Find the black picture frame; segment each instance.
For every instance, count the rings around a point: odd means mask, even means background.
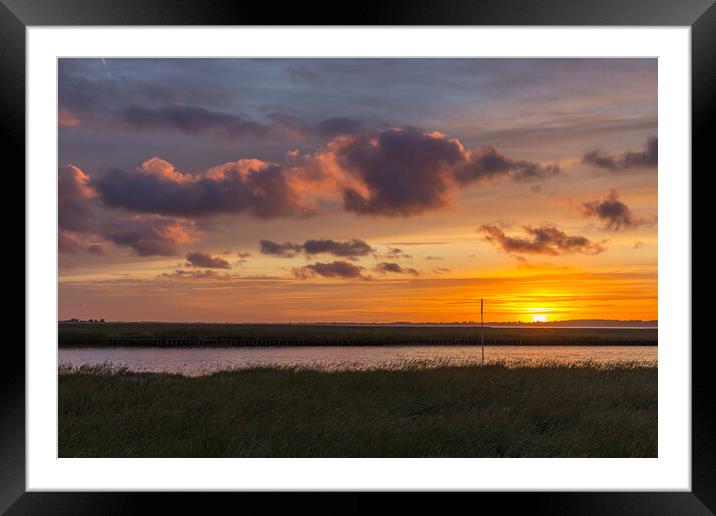
[[[414,25],[691,26],[692,120],[692,169],[704,168],[712,153],[710,137],[716,118],[716,9],[713,0],[446,0],[440,2],[400,0],[339,5],[320,2],[275,4],[234,0],[0,0],[0,89],[3,93],[0,121],[4,130],[4,152],[15,170],[25,170],[25,31],[28,26],[132,25]],[[524,508],[536,513],[564,514],[713,514],[716,510],[716,452],[713,441],[716,434],[716,408],[710,383],[712,364],[707,360],[709,340],[692,343],[692,492],[471,493],[469,504],[498,503],[501,512]],[[158,500],[164,511],[191,512],[208,509],[208,494],[116,493],[55,493],[25,492],[25,353],[18,340],[5,344],[5,372],[0,378],[0,511],[9,514],[122,514],[149,511]],[[430,506],[423,494],[386,499],[383,495],[372,493],[352,493],[340,501],[341,512],[362,512],[376,508],[406,511]],[[291,497],[291,509],[329,507],[328,501],[315,502],[315,495],[303,494]],[[241,495],[271,510],[286,497],[259,493]],[[224,499],[237,496],[226,492],[217,496]],[[434,499],[429,502],[445,508],[444,502]]]

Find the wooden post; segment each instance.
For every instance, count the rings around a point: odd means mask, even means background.
[[[484,365],[484,328],[483,307],[483,300],[481,297],[481,344],[482,362],[483,367]]]

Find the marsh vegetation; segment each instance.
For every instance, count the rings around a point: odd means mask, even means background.
[[[395,370],[333,371],[278,367],[229,370],[196,377],[162,373],[136,373],[110,366],[61,367],[59,377],[59,457],[655,457],[657,453],[657,368],[634,364],[557,364],[547,362],[529,366],[494,364],[483,366],[452,367],[434,363],[418,362]]]

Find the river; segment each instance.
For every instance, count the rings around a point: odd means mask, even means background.
[[[400,368],[416,362],[429,363],[433,365],[460,365],[479,364],[482,359],[480,346],[364,346],[344,347],[322,346],[303,346],[299,347],[187,348],[63,348],[59,350],[59,364],[77,366],[85,364],[110,364],[127,367],[130,371],[179,373],[192,376],[207,374],[221,369],[260,366],[284,366],[332,370],[388,368]],[[601,363],[616,363],[635,362],[656,367],[658,347],[652,346],[485,346],[485,362],[501,361],[511,364],[536,365],[546,360],[564,364],[573,364],[585,361]]]

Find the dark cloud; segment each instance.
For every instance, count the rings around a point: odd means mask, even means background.
[[[658,163],[658,141],[657,137],[652,137],[647,139],[645,147],[642,151],[627,151],[623,156],[624,167],[635,167],[639,166],[646,167],[656,167]]]
[[[236,94],[220,85],[221,92],[214,88],[196,88],[159,83],[153,80],[139,80],[125,76],[109,77],[105,74],[88,74],[64,60],[59,66],[59,122],[61,127],[70,128],[87,125],[104,131],[108,129],[130,133],[141,131],[174,131],[193,136],[204,134],[230,141],[253,139],[263,139],[270,135],[276,137],[286,133],[285,129],[317,132],[314,128],[302,123],[300,128],[291,127],[290,115],[274,114],[261,121],[207,106],[226,105]]]
[[[192,136],[204,134],[230,141],[250,139],[267,140],[272,144],[283,136],[293,139],[308,137],[329,137],[360,132],[364,124],[357,119],[348,117],[331,117],[315,122],[295,113],[295,108],[286,108],[281,102],[258,105],[259,119],[224,110],[235,97],[235,90],[227,89],[225,84],[217,84],[221,90],[189,87],[185,85],[163,84],[153,80],[139,80],[125,76],[110,78],[105,74],[95,74],[69,64],[66,60],[59,65],[59,123],[62,128],[72,128],[83,125],[132,133],[137,131],[178,132]],[[321,82],[321,76],[302,63],[290,63],[284,68],[293,82],[317,84]],[[262,99],[267,94],[264,88],[260,88]],[[206,78],[202,77],[201,83],[206,86]],[[248,77],[241,77],[242,83]],[[254,106],[260,101],[255,99]]]
[[[104,246],[100,243],[90,242],[84,237],[73,231],[62,229],[60,227],[58,234],[58,250],[62,253],[72,254],[87,253],[98,256],[104,254]]]
[[[390,216],[409,216],[446,205],[448,201],[449,185],[448,177],[450,168],[464,159],[459,143],[411,129],[384,131],[374,136],[368,135],[357,136],[339,150],[336,157],[341,166],[363,183],[364,189],[345,187],[343,193],[345,209],[362,214],[376,214]]]
[[[307,255],[320,254],[329,254],[341,257],[355,257],[368,255],[373,252],[373,248],[364,241],[359,239],[353,239],[343,242],[326,239],[320,240],[308,240],[302,246],[304,251]]]
[[[376,253],[376,258],[395,259],[412,259],[413,256],[404,252],[401,248],[393,247],[388,247],[384,253]]]
[[[415,276],[419,274],[417,270],[413,268],[408,268],[400,266],[398,263],[390,262],[381,262],[376,267],[376,271],[381,274],[393,273],[396,274],[409,274]]]
[[[617,190],[611,189],[604,200],[587,202],[583,203],[581,208],[582,212],[585,217],[597,217],[603,224],[605,229],[616,231],[645,224],[649,221],[645,219],[637,219],[628,206],[619,200]]]
[[[128,247],[132,249],[134,253],[140,256],[172,256],[178,254],[178,245],[194,241],[196,232],[194,224],[189,221],[153,215],[146,216],[139,215],[132,217],[114,219],[105,223],[101,230],[104,237],[117,245]]]
[[[278,256],[283,257],[294,257],[302,251],[302,246],[288,242],[281,244],[268,240],[262,240],[259,242],[260,246],[260,250],[261,254]]]
[[[508,177],[520,181],[546,178],[560,172],[557,165],[543,166],[532,162],[510,160],[491,145],[481,147],[474,153],[465,149],[459,140],[447,138],[439,133],[427,133],[415,128],[403,128],[338,137],[317,154],[319,161],[333,166],[330,172],[344,174],[338,182],[346,210],[361,214],[389,216],[411,216],[442,207],[449,203],[456,184],[463,187],[476,181]]]
[[[374,251],[372,247],[364,241],[360,239],[353,239],[345,241],[336,241],[329,239],[314,239],[305,241],[302,245],[288,242],[281,244],[267,240],[262,240],[259,242],[262,255],[263,254],[285,257],[292,257],[304,252],[306,255],[325,254],[329,254],[340,257],[354,258],[367,255]]]
[[[514,253],[558,255],[578,253],[589,254],[597,254],[602,252],[606,249],[599,243],[593,242],[583,236],[571,236],[560,230],[554,226],[546,225],[535,228],[531,226],[523,226],[523,230],[527,233],[527,237],[514,237],[506,235],[499,227],[491,225],[482,225],[478,231],[485,235],[485,240],[507,253]]]
[[[98,73],[95,65],[93,73],[89,61],[82,63],[77,60],[60,60],[58,71],[58,98],[61,112],[72,117],[64,117],[65,121],[80,120],[103,131],[109,129],[135,132],[139,130],[171,130],[193,135],[206,132],[231,138],[243,137],[263,137],[271,131],[271,125],[245,119],[237,115],[206,108],[202,106],[226,102],[235,95],[221,86],[222,92],[212,87],[190,87],[183,81],[172,83],[168,80],[164,82],[154,79],[144,79],[153,73],[146,70],[139,74],[125,74]]]
[[[509,175],[515,180],[522,181],[544,179],[559,173],[560,169],[558,165],[544,166],[534,162],[519,160],[515,161],[508,158],[492,145],[484,145],[467,158],[467,163],[455,170],[455,178],[463,185],[482,180],[488,180]]]
[[[158,277],[165,279],[202,279],[221,280],[223,281],[231,279],[235,277],[226,273],[218,273],[213,270],[188,271],[184,270],[176,270],[171,273],[163,273]]]
[[[364,128],[363,123],[356,119],[345,117],[336,117],[328,118],[314,124],[303,117],[280,111],[270,111],[263,113],[265,120],[261,121],[254,120],[235,114],[186,103],[132,104],[112,106],[113,102],[103,102],[109,106],[98,103],[97,99],[86,98],[74,92],[71,100],[65,100],[59,110],[59,123],[63,128],[80,126],[80,116],[92,122],[109,126],[116,130],[132,131],[161,130],[177,131],[189,135],[210,134],[228,140],[265,138],[270,135],[274,137],[284,135],[296,138],[311,136],[332,137],[343,134],[351,134],[359,132]],[[146,95],[153,101],[168,100],[154,95]],[[115,98],[124,98],[115,92]],[[169,89],[165,96],[171,97]]]
[[[552,164],[544,166],[533,162],[525,161],[512,162],[511,172],[512,171],[511,177],[516,181],[524,181],[543,180],[561,173],[560,165]],[[531,187],[534,191],[535,186],[539,187],[541,185],[534,185]]]
[[[630,168],[642,167],[645,168],[655,168],[658,163],[658,141],[657,137],[651,137],[647,139],[644,149],[640,151],[627,151],[619,155],[615,154],[611,154],[599,149],[588,152],[583,156],[583,162],[601,168],[612,171],[618,171]]]
[[[312,70],[308,67],[302,64],[296,63],[290,63],[285,69],[286,73],[288,74],[292,81],[297,83],[304,82],[314,83],[319,82],[322,80],[320,75]]]
[[[319,122],[316,126],[316,131],[321,135],[331,137],[343,134],[354,134],[359,132],[363,129],[363,125],[360,121],[350,118],[344,118],[338,117],[336,118],[330,118]]]
[[[128,103],[129,99],[164,103],[175,102],[206,101],[210,98],[197,99],[188,97],[197,95],[197,91],[191,92],[185,88],[174,89],[170,86],[151,80],[138,79],[127,76],[111,76],[105,72],[100,74],[90,73],[89,61],[82,63],[77,59],[60,59],[58,69],[58,98],[60,105],[87,115],[116,110],[120,106]],[[100,61],[96,60],[95,64],[100,66]]]
[[[616,156],[597,149],[585,153],[582,159],[583,163],[590,164],[600,168],[615,171],[621,168],[618,157]]]
[[[237,253],[238,259],[235,263],[237,265],[241,266],[249,262],[248,258],[252,256],[253,255],[249,252],[239,252]]]
[[[257,160],[242,160],[218,166],[196,176],[179,172],[169,163],[156,157],[144,163],[137,172],[129,173],[118,170],[112,170],[100,176],[94,186],[105,205],[141,212],[180,216],[202,216],[229,213],[249,212],[260,218],[307,216],[311,210],[301,204],[297,194],[292,188],[280,167]]]
[[[363,278],[363,267],[354,264],[346,261],[334,261],[330,263],[316,263],[299,268],[292,269],[295,277],[303,279],[314,276],[318,276],[332,278],[341,278],[350,279]]]
[[[70,102],[59,108],[58,117],[59,125],[64,128],[73,128],[81,125],[81,118],[91,123],[122,131],[175,131],[193,136],[207,134],[229,141],[265,139],[269,136],[276,138],[283,135],[295,140],[310,136],[327,137],[331,138],[343,134],[352,134],[360,132],[364,129],[364,124],[356,119],[344,117],[333,117],[314,123],[301,116],[279,111],[269,111],[262,114],[265,119],[261,121],[253,120],[236,114],[208,109],[201,106],[183,103],[172,104],[144,105],[131,104],[114,107],[105,107],[80,101],[79,105],[75,102]],[[76,106],[74,110],[65,106]]]
[[[657,119],[648,115],[642,115],[636,118],[630,116],[624,117],[604,117],[565,115],[555,114],[532,123],[524,123],[509,128],[481,132],[481,137],[486,140],[507,144],[517,142],[523,145],[538,145],[543,146],[547,143],[563,143],[567,141],[574,141],[598,138],[604,135],[611,137],[618,134],[632,135],[636,132],[653,131],[658,127]]]
[[[236,115],[210,110],[202,107],[182,104],[165,105],[154,108],[131,105],[124,108],[119,112],[119,118],[131,128],[140,129],[172,129],[191,134],[196,134],[204,132],[214,132],[222,136],[233,138],[240,137],[258,137],[267,135],[270,130],[269,126],[253,121],[244,119]]]
[[[104,248],[103,244],[99,243],[90,243],[87,247],[87,251],[91,254],[98,256],[104,255]]]
[[[219,269],[230,269],[231,267],[228,261],[219,257],[213,257],[207,254],[199,252],[194,252],[186,255],[186,259],[190,267],[197,267]]]
[[[80,168],[71,165],[58,168],[58,223],[60,228],[75,231],[87,230],[90,226],[92,211],[90,203],[94,193],[89,184],[89,177]]]
[[[401,242],[392,242],[391,245],[414,246],[426,246],[443,245],[447,243],[442,241],[405,241]]]

